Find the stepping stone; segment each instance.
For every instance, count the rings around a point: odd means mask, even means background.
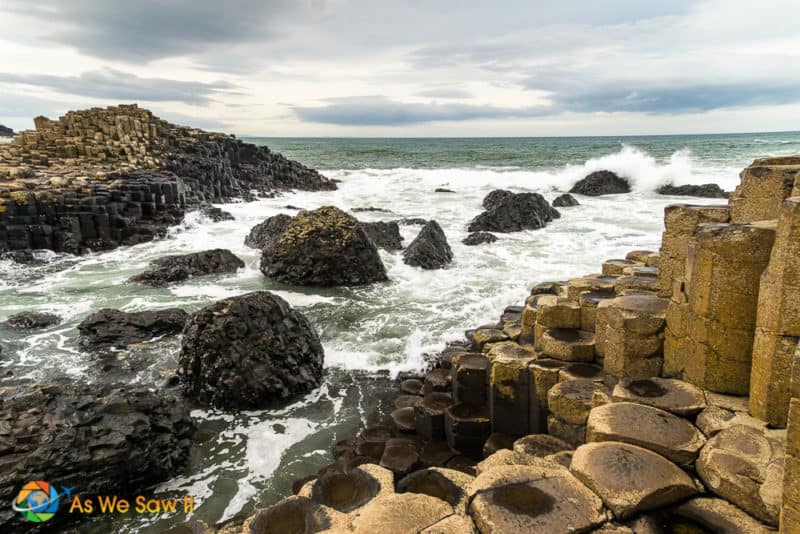
[[[752,427],[761,430],[766,429],[768,423],[744,413],[733,412],[716,406],[708,406],[696,417],[696,425],[708,438],[712,437],[722,430],[738,425],[743,425]]]
[[[448,503],[458,512],[466,512],[466,503],[467,489],[475,478],[460,471],[444,468],[429,468],[416,471],[402,478],[397,484],[397,493],[421,493],[440,499]]]
[[[475,331],[472,338],[472,350],[476,352],[484,352],[484,348],[488,345],[490,345],[504,341],[508,341],[509,337],[501,330],[494,328],[482,328]]]
[[[513,445],[513,451],[537,457],[545,457],[559,452],[572,450],[572,446],[564,441],[547,434],[532,434],[516,440]]]
[[[446,465],[456,454],[449,447],[446,441],[442,440],[437,441],[423,442],[420,449],[420,458],[421,464],[425,467],[440,467]]]
[[[394,438],[387,441],[380,463],[380,466],[388,469],[399,476],[403,476],[409,473],[418,465],[420,460],[417,448],[413,440],[405,438]]]
[[[365,464],[354,469],[348,473],[333,472],[322,475],[312,483],[307,485],[301,490],[300,495],[308,497],[316,503],[332,508],[343,513],[348,513],[361,507],[377,496],[392,494],[394,490],[394,477],[391,471],[373,464]]]
[[[563,451],[553,454],[544,457],[544,459],[552,462],[567,468],[569,468],[572,460],[573,453],[572,449],[567,451]]]
[[[601,500],[561,466],[545,467],[533,467],[512,465],[495,467],[480,475],[472,483],[469,490],[469,512],[480,532],[542,534],[550,534],[558,532],[586,532],[606,521]]]
[[[614,297],[607,293],[587,291],[581,294],[578,300],[581,308],[581,323],[580,328],[581,330],[594,332],[596,328],[596,322],[597,310],[599,303]]]
[[[767,534],[772,531],[763,524],[750,516],[739,508],[722,499],[706,497],[696,497],[668,511],[670,515],[681,520],[688,521],[700,527],[706,531],[721,534]]]
[[[266,534],[282,534],[288,532],[296,532],[300,529],[305,532],[317,532],[329,529],[341,531],[347,528],[347,517],[333,509],[318,504],[306,497],[293,496],[284,499],[273,505],[256,513],[251,520],[247,522],[247,532]]]
[[[359,513],[352,521],[352,533],[357,534],[373,534],[377,531],[383,534],[405,534],[419,531],[453,514],[453,508],[443,500],[420,493],[404,493],[383,496],[375,499],[361,509]]]
[[[441,369],[436,369],[428,373],[425,378],[423,390],[423,394],[426,395],[433,392],[446,392],[450,390],[451,375],[449,369],[439,368]]]
[[[414,407],[416,420],[416,427],[419,437],[428,441],[444,439],[444,411],[446,407],[452,404],[452,398],[450,394],[441,392],[436,392],[426,395],[421,403]]]
[[[487,399],[488,382],[490,362],[484,355],[476,354],[458,356],[452,369],[452,377],[453,398],[455,403],[463,403],[480,406],[486,403]]]
[[[642,277],[658,277],[659,269],[655,267],[649,266],[631,266],[633,267],[628,267],[623,270],[623,274],[627,276]]]
[[[445,467],[463,472],[471,476],[475,476],[477,462],[474,460],[462,455],[456,455],[448,461]]]
[[[778,431],[768,431],[742,425],[738,425],[722,430],[709,440],[701,452],[696,464],[697,473],[711,492],[736,505],[751,515],[772,526],[778,526],[781,503],[784,456],[785,452],[785,433]]]
[[[409,395],[405,394],[397,397],[394,401],[394,407],[397,409],[408,407],[414,407],[422,401],[422,397],[415,395]]]
[[[449,447],[459,453],[472,458],[481,458],[483,447],[491,432],[491,422],[487,406],[478,407],[466,404],[456,404],[448,407],[445,411],[445,433]]]
[[[589,379],[596,382],[602,382],[604,378],[603,368],[598,365],[587,363],[572,363],[561,369],[558,378],[559,381],[564,381],[576,379]]]
[[[658,255],[659,253],[654,251],[644,250],[635,250],[630,252],[626,255],[626,259],[632,261],[644,264],[649,260],[647,259],[654,255]]]
[[[615,284],[618,279],[618,276],[600,275],[591,275],[585,277],[574,279],[569,281],[567,289],[567,296],[571,299],[577,301],[582,293],[589,291],[594,292],[606,293],[612,296],[615,292]]]
[[[611,259],[605,261],[602,265],[602,274],[610,276],[619,276],[623,274],[623,270],[627,267],[635,266],[637,264],[631,260],[621,259]]]
[[[542,458],[507,449],[502,449],[480,462],[476,466],[476,470],[477,476],[499,466],[517,465],[522,466],[538,466],[548,468],[552,468],[557,466]]]
[[[520,338],[520,343],[529,344],[533,342],[535,334],[535,328],[537,320],[537,308],[538,296],[531,296],[526,299],[526,304],[522,313],[520,323],[521,327]]]
[[[363,456],[369,456],[378,462],[383,454],[386,441],[392,437],[392,432],[390,428],[386,426],[375,426],[364,429],[355,440],[355,454]]]
[[[585,425],[592,407],[592,398],[595,391],[605,389],[602,384],[586,379],[575,379],[558,383],[548,392],[548,407],[553,416],[567,423],[578,425]]]
[[[568,364],[562,361],[549,358],[541,358],[529,364],[529,369],[531,373],[533,382],[532,393],[535,393],[538,400],[538,404],[542,410],[547,410],[547,397],[549,390],[559,382],[560,371],[564,369]]]
[[[501,342],[493,345],[486,355],[489,360],[492,361],[499,359],[522,360],[531,360],[536,358],[536,354],[528,348],[522,346],[514,342],[509,341],[505,342]]]
[[[698,489],[691,478],[677,466],[663,457],[649,450],[633,445],[616,442],[587,443],[578,448],[573,455],[570,471],[589,488],[599,496],[617,519],[625,519],[642,512],[656,509],[681,501],[698,493]]]
[[[616,293],[620,293],[624,290],[628,290],[633,289],[637,290],[656,291],[658,288],[658,278],[654,276],[632,276],[626,275],[618,278],[614,286]]]
[[[549,281],[536,284],[531,291],[531,296],[540,295],[556,295],[560,294],[562,286],[566,284],[563,282]]]
[[[555,437],[568,443],[573,447],[577,447],[585,443],[586,424],[574,424],[566,422],[554,416],[548,416],[547,421],[547,432]]]
[[[423,391],[424,383],[417,379],[409,379],[403,380],[400,384],[400,389],[404,394],[421,396]]]
[[[522,330],[521,323],[519,320],[514,322],[509,322],[505,323],[502,330],[508,336],[511,341],[517,342],[521,336]]]
[[[529,418],[530,402],[529,375],[528,364],[535,358],[499,357],[492,361],[489,383],[489,406],[492,426],[492,430],[512,435],[522,436],[529,433]]]
[[[395,428],[400,432],[412,433],[416,432],[416,420],[415,411],[413,406],[401,408],[395,410],[390,414]]]
[[[581,322],[581,310],[580,305],[577,301],[564,297],[560,297],[553,295],[546,295],[539,298],[537,302],[537,324],[549,328],[570,328],[575,329],[580,328]]]
[[[624,378],[614,388],[612,396],[614,401],[627,401],[652,406],[680,416],[688,417],[696,414],[705,408],[706,404],[702,390],[691,384],[677,379],[655,378],[636,379]]]
[[[564,328],[548,328],[543,334],[540,341],[540,345],[543,353],[549,357],[564,361],[575,362],[589,362],[594,360],[595,356],[595,338],[593,333],[576,329]]]
[[[697,428],[688,421],[660,409],[636,403],[619,402],[604,405],[592,409],[588,417],[586,435],[586,443],[595,442],[615,441],[633,444],[655,452],[684,467],[691,467],[706,441]]]
[[[510,435],[496,432],[493,432],[489,437],[485,443],[483,449],[483,458],[486,458],[498,451],[504,449],[512,450],[513,444],[516,438]]]

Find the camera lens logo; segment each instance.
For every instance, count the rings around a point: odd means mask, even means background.
[[[25,484],[20,491],[12,505],[13,510],[19,512],[27,521],[37,523],[45,522],[51,519],[57,511],[59,506],[59,495],[54,485],[44,481],[33,481]]]

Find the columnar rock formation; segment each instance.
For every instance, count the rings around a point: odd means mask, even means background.
[[[267,149],[239,141],[233,136],[173,125],[134,104],[70,112],[55,121],[39,116],[35,120],[36,129],[19,132],[10,143],[0,144],[0,251],[39,248],[78,253],[86,249],[106,249],[150,239],[181,219],[186,208],[204,202],[251,196],[253,191],[263,194],[294,188],[310,190],[335,189],[335,184],[318,173]]]

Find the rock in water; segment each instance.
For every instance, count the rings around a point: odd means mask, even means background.
[[[294,310],[286,301],[268,291],[259,291],[219,301],[204,308],[192,315],[184,331],[178,371],[187,394],[211,405],[223,408],[259,408],[306,393],[317,387],[321,380],[324,352],[318,336],[304,315]]]
[[[729,195],[716,184],[710,183],[699,185],[689,185],[675,186],[671,184],[663,185],[657,189],[657,193],[662,195],[689,196],[711,198],[728,198]]]
[[[203,215],[209,219],[214,222],[219,222],[231,220],[235,220],[235,217],[230,213],[214,206],[209,204],[204,204],[206,205],[201,206],[200,210]]]
[[[608,170],[602,170],[593,172],[575,184],[569,192],[590,196],[598,196],[612,194],[627,193],[631,191],[630,185],[627,180]]]
[[[68,382],[41,383],[0,390],[0,426],[3,430],[2,445],[2,476],[0,480],[0,498],[10,503],[24,483],[44,478],[61,486],[75,486],[82,496],[121,494],[131,495],[177,474],[188,458],[195,428],[182,399],[146,387],[129,385],[80,384]],[[0,508],[0,530],[7,532],[29,531],[29,522],[23,525],[20,514],[13,512],[10,505]],[[61,506],[66,510],[56,515],[47,525],[79,515],[65,513],[69,503],[62,500]]]
[[[261,259],[261,271],[267,276],[289,284],[316,286],[346,286],[363,285],[388,279],[377,249],[357,220],[352,216],[335,207],[327,206],[313,211],[303,211],[291,220],[275,245],[263,251]]]
[[[244,244],[249,247],[263,250],[274,245],[281,236],[291,220],[291,216],[284,214],[279,214],[274,216],[269,217],[251,229],[248,235],[245,239]]]
[[[172,282],[181,281],[190,277],[222,273],[231,273],[245,266],[244,262],[227,249],[215,249],[182,255],[166,256],[150,262],[150,268],[144,272],[131,278],[130,282],[138,282],[156,286],[165,285]]]
[[[439,224],[435,220],[428,221],[418,235],[403,253],[403,262],[412,266],[417,266],[427,270],[438,269],[442,268],[451,263],[453,256],[452,251],[447,241],[445,234]]]
[[[468,232],[511,232],[529,229],[537,229],[542,228],[549,222],[561,216],[539,193],[519,193],[504,197],[491,208],[474,218],[468,225]]]
[[[38,312],[22,312],[8,317],[7,322],[10,327],[17,329],[35,329],[44,328],[61,323],[61,317],[55,314]]]
[[[11,137],[14,135],[14,131],[10,128],[2,125],[0,125],[0,137]]]
[[[468,246],[474,246],[482,244],[492,243],[497,241],[497,237],[490,233],[486,232],[474,232],[469,234],[466,238],[462,240],[462,243]]]
[[[490,210],[498,206],[501,201],[507,198],[514,196],[514,193],[508,190],[497,189],[492,191],[483,198],[482,205],[486,210]]]
[[[125,347],[132,344],[147,341],[156,337],[179,333],[183,328],[188,318],[188,314],[177,307],[163,310],[128,313],[114,309],[102,309],[86,318],[78,325],[81,346],[91,349],[97,349],[113,347]]]
[[[403,247],[402,242],[403,239],[399,231],[399,227],[397,222],[388,222],[380,221],[378,222],[360,222],[361,226],[369,237],[377,247],[389,251],[393,251],[402,250]]]
[[[571,207],[579,205],[579,202],[571,195],[566,193],[559,196],[553,200],[552,205],[555,207]]]

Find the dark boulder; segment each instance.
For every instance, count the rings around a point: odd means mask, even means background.
[[[186,280],[191,277],[222,273],[232,273],[245,266],[244,262],[227,249],[215,249],[182,255],[166,256],[152,261],[148,270],[131,278],[130,282],[137,282],[155,286],[159,286],[174,282]]]
[[[445,234],[439,224],[435,221],[431,220],[423,227],[417,236],[403,253],[403,262],[409,265],[420,267],[427,270],[438,269],[442,268],[451,263],[453,256],[452,251],[447,241]]]
[[[504,197],[491,208],[474,218],[468,225],[468,232],[513,232],[522,230],[543,228],[549,222],[561,216],[539,193],[520,193]]]
[[[0,125],[0,137],[11,137],[14,135],[14,131],[10,128],[3,125]]]
[[[728,193],[721,189],[717,184],[710,183],[699,185],[689,185],[675,186],[671,184],[663,185],[657,189],[657,193],[663,195],[688,196],[710,198],[728,198]]]
[[[483,198],[482,205],[486,210],[490,210],[498,206],[501,201],[514,195],[514,193],[508,190],[497,189],[492,191]]]
[[[252,228],[245,239],[244,244],[249,247],[263,250],[274,245],[288,225],[292,218],[291,216],[284,214],[279,214],[267,218],[262,222]]]
[[[188,459],[195,427],[185,404],[179,397],[142,386],[62,382],[31,384],[0,390],[0,426],[3,430],[0,439],[2,475],[0,479],[0,499],[9,504],[25,482],[45,479],[56,484],[60,493],[62,486],[75,486],[83,499],[99,495],[120,495],[131,496],[178,474]],[[28,532],[32,526],[9,506],[0,507],[0,530],[7,532]],[[69,503],[62,500],[61,506],[64,510],[46,524],[50,527],[81,515],[65,513]]]
[[[38,312],[22,312],[8,317],[7,324],[13,328],[18,329],[37,329],[57,325],[62,321],[61,317],[55,314]]]
[[[608,170],[594,171],[575,184],[569,192],[589,196],[597,196],[613,194],[627,193],[631,191],[630,185],[627,180]]]
[[[434,192],[439,193],[456,193],[453,190],[445,188],[436,188]]]
[[[352,209],[351,211],[356,213],[363,212],[374,212],[387,213],[391,213],[391,210],[383,208],[374,207],[370,206],[371,207],[357,207]]]
[[[275,244],[262,252],[260,269],[265,275],[285,283],[312,286],[353,286],[388,280],[387,275],[376,246],[356,219],[338,208],[327,206],[311,211],[303,211],[291,220]]]
[[[428,221],[422,218],[404,218],[397,221],[399,225],[411,226],[412,225],[425,225]]]
[[[146,341],[161,336],[180,333],[188,319],[188,314],[181,309],[175,308],[153,311],[127,313],[119,310],[106,308],[92,314],[85,319],[78,325],[81,346],[91,349],[99,349],[113,347],[125,347],[129,345]]]
[[[303,314],[293,309],[286,301],[268,291],[259,291],[222,300],[203,308],[192,315],[184,331],[178,373],[187,394],[211,405],[226,408],[254,408],[263,407],[309,392],[318,386],[321,380],[324,352],[316,332]]]
[[[235,220],[234,216],[228,212],[209,204],[201,205],[200,209],[201,213],[207,218],[214,222],[219,222],[231,220]]]
[[[395,251],[403,249],[402,243],[403,239],[400,233],[398,223],[394,222],[388,222],[380,221],[378,222],[360,222],[361,226],[368,236],[377,247],[390,251]]]
[[[466,238],[462,240],[462,243],[468,246],[474,246],[482,244],[486,244],[496,242],[498,238],[494,235],[490,233],[486,232],[474,232],[469,234]]]
[[[553,200],[552,205],[555,207],[571,207],[579,205],[579,201],[571,195],[566,193],[559,196]]]

